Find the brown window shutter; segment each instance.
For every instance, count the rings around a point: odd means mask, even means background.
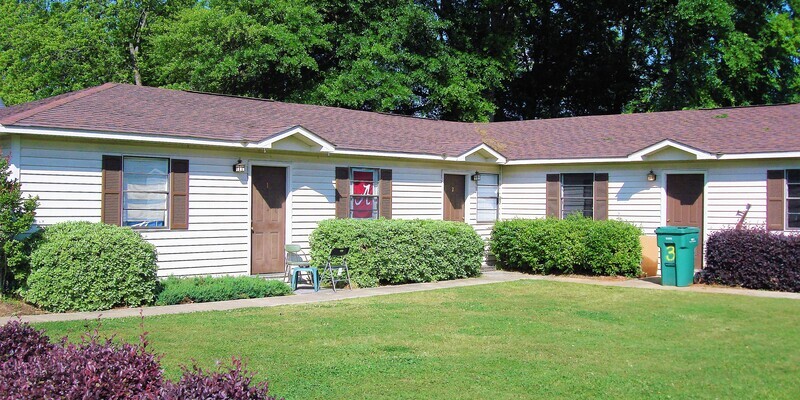
[[[784,230],[785,209],[784,205],[785,197],[785,170],[767,170],[767,230]]]
[[[388,219],[392,219],[392,169],[380,169],[379,196],[379,216]]]
[[[560,178],[560,174],[547,174],[546,179],[546,216],[551,217],[560,218],[560,199],[561,195]]]
[[[101,221],[106,224],[121,226],[122,215],[122,156],[112,156],[104,155],[102,158],[102,186],[101,209]]]
[[[349,167],[336,167],[335,174],[335,180],[336,178],[335,187],[336,191],[335,198],[335,214],[336,218],[349,218],[349,212],[350,182]]]
[[[170,229],[188,229],[189,221],[189,160],[171,160],[170,175],[171,184],[170,191]]]
[[[593,190],[594,194],[594,206],[593,215],[595,220],[608,220],[608,173],[595,173],[594,178],[594,186]]]

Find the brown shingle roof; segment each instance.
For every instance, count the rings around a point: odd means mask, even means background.
[[[237,141],[259,142],[299,124],[341,149],[457,156],[485,142],[510,160],[528,159],[623,157],[666,139],[673,140],[709,153],[738,153],[800,151],[800,104],[785,105],[568,118],[479,124],[441,121],[327,107],[118,84],[104,85],[0,110],[0,125],[55,128],[131,133]]]
[[[800,151],[800,104],[745,107],[722,109],[694,110],[551,119],[545,120],[491,123],[491,136],[505,146],[504,155],[510,159],[575,158],[623,157],[665,140],[675,141],[708,153],[734,154],[764,152]]]

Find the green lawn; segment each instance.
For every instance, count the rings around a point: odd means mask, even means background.
[[[233,355],[244,356],[259,378],[270,380],[270,393],[292,399],[443,399],[598,398],[798,398],[800,386],[800,301],[609,287],[537,281],[507,283],[298,306],[201,313],[147,318],[144,323],[155,351],[162,353],[168,376],[177,377],[180,365],[193,359],[208,367]],[[135,340],[141,330],[138,319],[104,320],[101,333],[116,333],[125,340]],[[52,337],[74,336],[97,323],[76,322],[41,324]]]

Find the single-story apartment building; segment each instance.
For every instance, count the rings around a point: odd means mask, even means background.
[[[746,223],[780,231],[800,230],[800,108],[798,104],[487,123],[462,123],[266,100],[110,83],[0,110],[0,145],[25,193],[39,197],[36,224],[43,225],[78,219],[133,227],[158,247],[160,275],[265,274],[283,272],[284,243],[308,244],[308,237],[320,220],[332,218],[421,218],[465,221],[486,239],[497,219],[559,217],[576,212],[598,219],[620,219],[639,225],[648,237],[660,225],[700,226],[704,238],[713,231],[735,226],[747,208]]]

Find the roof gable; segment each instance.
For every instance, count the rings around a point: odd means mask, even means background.
[[[628,159],[632,161],[675,161],[698,160],[707,160],[717,158],[713,155],[672,140],[664,140],[629,155]]]
[[[319,136],[300,126],[295,126],[262,141],[252,144],[246,144],[247,147],[252,147],[268,149],[295,151],[331,152],[335,149],[334,145]]]
[[[492,162],[500,164],[504,164],[506,162],[506,158],[501,154],[484,143],[483,143],[463,153],[457,157],[457,161],[482,162]]]

